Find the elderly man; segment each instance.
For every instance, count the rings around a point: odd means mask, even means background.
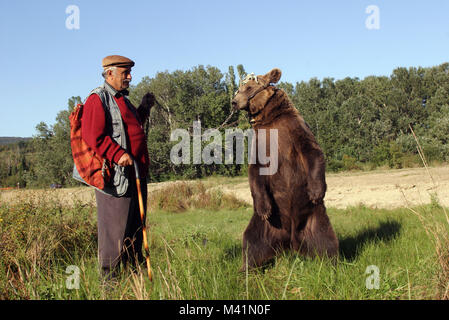
[[[107,279],[114,278],[120,262],[136,265],[143,261],[142,250],[142,228],[136,186],[135,173],[132,167],[133,161],[137,161],[140,173],[143,200],[146,206],[147,192],[146,178],[148,173],[149,157],[143,126],[149,115],[150,110],[154,103],[154,96],[147,92],[137,110],[127,98],[129,84],[132,79],[131,74],[131,69],[134,65],[133,61],[123,56],[113,55],[105,57],[102,61],[104,84],[98,88],[93,90],[85,102],[81,127],[83,139],[94,151],[114,164],[112,181],[108,187],[103,190],[95,189],[98,215],[98,257],[103,276]]]

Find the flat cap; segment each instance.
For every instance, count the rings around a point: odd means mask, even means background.
[[[121,67],[132,67],[135,65],[134,61],[130,60],[130,59],[123,56],[117,55],[111,55],[104,58],[103,57],[102,64],[103,68],[114,67],[112,66]]]

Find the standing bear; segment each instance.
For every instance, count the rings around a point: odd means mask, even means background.
[[[281,74],[280,69],[273,69],[265,75],[248,75],[242,82],[232,102],[234,108],[248,112],[254,134],[251,154],[255,154],[255,147],[266,150],[257,150],[257,154],[264,154],[272,160],[278,160],[275,165],[262,161],[257,157],[249,166],[249,181],[253,202],[254,213],[243,235],[243,269],[261,266],[275,256],[277,252],[290,248],[307,256],[317,255],[331,257],[337,257],[339,244],[329,220],[323,200],[326,191],[324,155],[314,136],[302,117],[283,90],[277,88],[273,85],[279,81]]]

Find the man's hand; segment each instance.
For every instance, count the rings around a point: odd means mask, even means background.
[[[119,160],[117,164],[122,167],[129,166],[133,165],[133,161],[129,154],[125,153],[124,153]]]

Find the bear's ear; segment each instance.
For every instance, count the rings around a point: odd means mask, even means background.
[[[269,82],[270,83],[276,83],[280,80],[282,73],[280,69],[276,68],[273,69],[265,75],[265,77]]]

